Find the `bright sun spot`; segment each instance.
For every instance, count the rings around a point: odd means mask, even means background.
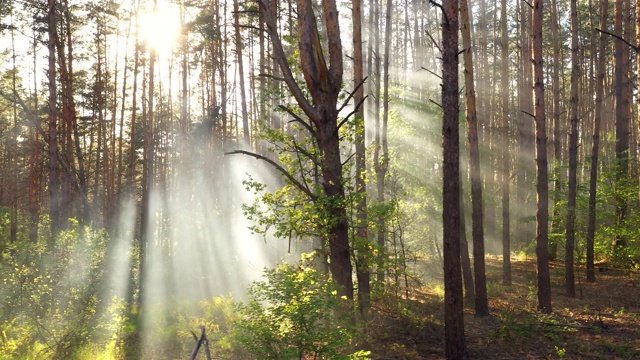
[[[146,44],[161,54],[166,54],[170,52],[178,39],[181,31],[180,14],[178,7],[166,4],[164,5],[159,5],[156,11],[151,9],[141,14],[139,26],[140,26],[140,37]]]

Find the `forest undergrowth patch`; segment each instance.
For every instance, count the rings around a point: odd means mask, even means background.
[[[564,263],[551,262],[553,303],[554,309],[553,314],[542,314],[536,310],[535,273],[535,259],[512,261],[513,284],[509,286],[501,284],[502,259],[495,257],[487,257],[487,275],[491,316],[482,318],[473,317],[473,304],[465,304],[465,329],[470,359],[636,359],[640,357],[640,275],[621,272],[598,272],[596,283],[588,283],[581,278],[577,285],[577,298],[565,297],[563,285]],[[367,332],[369,346],[377,359],[444,359],[443,300],[427,287],[415,292],[412,299],[380,298],[375,305],[375,316]]]

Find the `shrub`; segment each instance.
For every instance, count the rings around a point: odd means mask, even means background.
[[[261,359],[343,359],[366,358],[364,352],[348,355],[344,354],[354,336],[354,328],[350,323],[351,315],[344,310],[343,298],[338,297],[335,285],[311,267],[311,256],[305,255],[299,265],[284,264],[275,269],[265,271],[266,281],[256,282],[249,288],[249,302],[238,306],[241,318],[236,323],[236,339],[250,352]]]

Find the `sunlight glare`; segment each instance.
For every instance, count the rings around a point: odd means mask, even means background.
[[[170,53],[179,37],[181,32],[180,12],[177,6],[170,4],[158,5],[157,10],[149,10],[142,13],[140,17],[139,31],[141,39],[151,48],[162,54]]]

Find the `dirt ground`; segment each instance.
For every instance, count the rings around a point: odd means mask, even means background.
[[[473,304],[465,304],[465,330],[470,359],[640,359],[640,273],[611,269],[596,274],[597,283],[586,283],[584,268],[576,273],[576,298],[569,298],[564,295],[564,263],[551,263],[553,313],[549,315],[541,314],[536,310],[537,302],[535,283],[535,259],[512,261],[513,286],[501,285],[501,259],[491,256],[487,261],[487,285],[491,316],[477,319],[473,313]],[[372,359],[444,359],[444,338],[442,288],[423,286],[420,291],[414,291],[407,300],[390,297],[381,299],[374,304],[374,320],[365,330],[367,337],[366,345],[372,352]]]

